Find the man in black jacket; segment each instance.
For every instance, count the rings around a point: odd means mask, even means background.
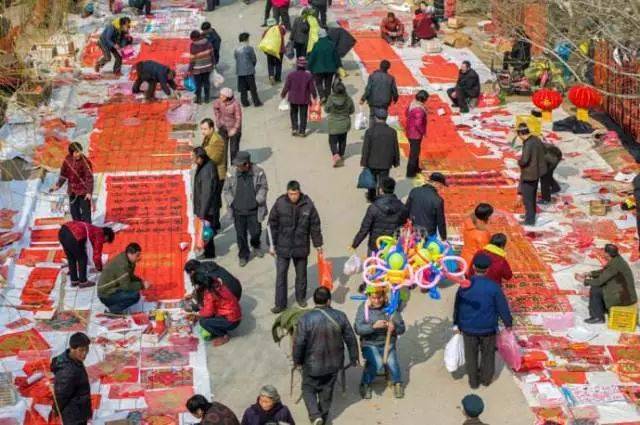
[[[311,240],[318,253],[322,253],[323,238],[322,238],[320,217],[311,199],[301,192],[299,181],[290,181],[287,185],[287,193],[277,199],[269,215],[268,224],[272,239],[272,249],[271,254],[277,256],[277,267],[275,301],[275,307],[271,310],[275,315],[285,310],[287,306],[288,271],[290,262],[293,261],[296,275],[295,284],[296,301],[302,308],[306,307],[307,273],[307,266]]]
[[[530,133],[527,123],[520,123],[516,131],[518,138],[523,141],[522,154],[518,162],[521,172],[519,190],[522,197],[525,210],[524,226],[535,226],[536,218],[538,184],[541,177],[547,174],[547,163],[545,159],[545,148],[543,143],[540,138]]]
[[[370,169],[376,179],[378,189],[382,179],[389,176],[390,167],[398,167],[400,163],[400,156],[396,130],[390,127],[386,124],[387,110],[379,108],[374,109],[375,119],[374,125],[365,131],[361,160],[361,166]],[[375,201],[376,189],[369,189],[367,199],[371,202]]]
[[[346,344],[350,360],[350,367],[358,366],[358,347],[355,335],[347,316],[342,312],[331,308],[331,293],[326,287],[318,287],[314,293],[315,308],[302,316],[298,321],[293,348],[293,360],[296,367],[302,368],[302,396],[308,411],[312,425],[324,425],[328,419],[334,388],[338,373],[344,368],[344,348]]]
[[[216,195],[222,191],[218,188],[221,184],[215,164],[211,161],[203,147],[199,146],[193,149],[193,160],[197,167],[194,177],[193,184],[193,210],[194,216],[198,217],[206,226],[210,227],[215,231],[219,231],[219,224],[221,201]],[[204,243],[204,252],[198,257],[201,259],[215,258],[216,254],[215,249],[214,234]]]
[[[211,280],[220,279],[223,283],[237,299],[240,299],[242,294],[242,287],[241,282],[226,269],[218,264],[214,261],[207,261],[201,262],[192,258],[185,263],[184,270],[189,276],[193,276],[195,272],[199,271],[207,275]]]
[[[367,235],[369,236],[368,243],[368,256],[372,252],[378,249],[376,242],[380,236],[392,236],[398,228],[402,226],[406,221],[408,214],[407,209],[394,193],[396,183],[395,180],[389,177],[384,177],[381,183],[381,195],[368,208],[361,225],[360,229],[354,238],[351,249],[355,250],[361,243]]]
[[[52,359],[50,368],[54,375],[54,407],[61,418],[64,425],[85,425],[92,416],[92,412],[90,392],[90,385],[87,372],[83,363],[89,351],[90,340],[88,336],[79,332],[71,336],[69,342],[69,348],[63,353]]]
[[[541,176],[540,182],[541,200],[538,204],[547,204],[552,202],[551,195],[560,192],[561,188],[560,186],[553,176],[553,174],[563,156],[561,150],[555,145],[548,143],[544,143],[545,153],[545,160],[547,164],[547,172]]]
[[[177,97],[177,86],[174,80],[176,75],[175,71],[160,63],[150,60],[138,62],[135,66],[137,77],[132,87],[132,93],[136,94],[141,92],[140,88],[143,82],[147,82],[147,88],[145,91],[145,99],[148,101],[155,100],[155,93],[157,84],[160,84],[161,88],[167,96]],[[173,95],[170,88],[174,90]]]
[[[361,106],[367,101],[370,111],[369,127],[373,127],[375,120],[375,109],[381,109],[387,111],[389,106],[392,102],[396,103],[399,98],[398,90],[396,84],[395,78],[388,73],[391,65],[388,60],[382,60],[379,69],[369,75],[365,91],[360,101]]]
[[[477,72],[471,68],[470,62],[466,60],[462,62],[456,86],[447,90],[447,93],[452,102],[454,107],[459,107],[461,113],[469,113],[469,101],[474,98],[478,98],[480,94],[480,81]]]
[[[413,188],[410,192],[406,204],[410,218],[414,226],[424,228],[428,236],[436,235],[438,232],[442,241],[447,239],[446,221],[445,214],[444,201],[438,193],[438,189],[447,186],[445,177],[442,173],[434,172],[429,176],[429,182],[420,187]]]

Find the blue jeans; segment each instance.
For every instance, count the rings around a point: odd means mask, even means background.
[[[362,345],[362,354],[366,361],[366,366],[363,371],[362,380],[362,384],[371,384],[380,370],[384,367],[383,361],[384,345],[376,346]],[[389,350],[387,366],[391,376],[392,383],[401,383],[401,373],[396,351],[395,347],[393,344]]]
[[[119,314],[123,313],[126,309],[135,304],[140,300],[140,291],[118,291],[108,297],[99,297],[100,301],[106,306],[111,313],[115,314]]]
[[[199,321],[200,326],[207,331],[212,334],[213,337],[221,337],[227,335],[228,332],[234,329],[239,325],[240,321],[232,322],[228,321],[226,318],[219,316],[215,316],[211,317],[205,318],[200,318]]]

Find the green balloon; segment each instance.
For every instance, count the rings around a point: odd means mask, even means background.
[[[401,254],[396,252],[396,253],[391,254],[388,258],[388,263],[392,270],[401,270],[404,264],[404,258]]]

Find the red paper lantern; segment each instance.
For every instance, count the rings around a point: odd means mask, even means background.
[[[555,90],[546,88],[543,88],[538,90],[533,94],[532,98],[533,104],[537,107],[543,112],[542,117],[544,121],[551,121],[552,117],[552,111],[557,108],[562,104],[563,98],[561,93]]]
[[[588,110],[600,104],[603,99],[598,91],[591,87],[583,85],[576,85],[571,88],[568,93],[568,98],[577,108],[576,116],[579,121],[588,121]]]

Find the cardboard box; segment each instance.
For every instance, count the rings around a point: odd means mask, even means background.
[[[465,34],[455,32],[445,36],[443,40],[443,44],[456,48],[461,48],[468,47],[472,45],[471,37]]]
[[[428,54],[441,53],[442,49],[441,41],[437,39],[433,39],[431,40],[420,40],[420,44],[423,51]]]
[[[462,18],[458,17],[450,17],[447,22],[447,26],[452,29],[458,29],[463,27],[464,25]]]
[[[590,215],[595,216],[604,216],[606,215],[609,208],[605,201],[599,200],[593,200],[589,201],[589,211]]]

